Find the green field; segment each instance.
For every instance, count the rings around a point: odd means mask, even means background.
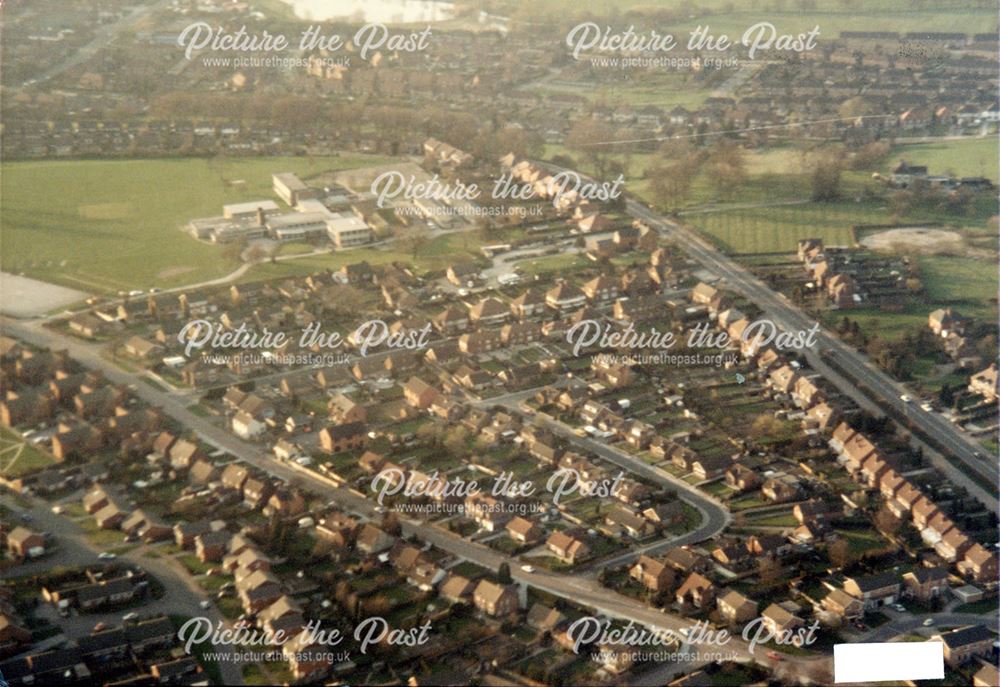
[[[333,157],[289,157],[230,159],[175,159],[108,161],[98,160],[3,163],[0,191],[0,266],[5,270],[87,291],[106,292],[133,288],[172,287],[224,276],[239,266],[235,260],[223,257],[223,248],[196,241],[180,230],[190,219],[221,214],[222,204],[274,197],[271,187],[271,173],[292,170],[305,178],[321,173],[383,162],[381,158],[354,155]]]
[[[721,249],[730,253],[754,253],[777,252],[794,253],[798,239],[815,237],[822,238],[827,245],[851,245],[850,228],[852,224],[886,221],[886,213],[877,208],[860,204],[839,203],[835,204],[804,204],[734,210],[690,216],[685,219],[701,230]]]
[[[901,158],[912,164],[926,165],[930,175],[983,176],[996,182],[1000,179],[997,141],[995,137],[944,141],[933,143],[896,146],[883,164],[882,171],[887,173]]]
[[[781,32],[800,32],[820,26],[820,41],[836,37],[839,32],[847,30],[938,31],[976,33],[993,30],[997,25],[995,7],[985,2],[946,2],[918,8],[908,0],[876,0],[864,3],[840,2],[812,3],[817,9],[799,10],[805,3],[792,0],[773,0],[755,5],[724,0],[702,0],[692,3],[683,3],[678,0],[641,0],[637,2],[618,2],[614,0],[539,0],[529,3],[510,3],[514,18],[530,21],[563,20],[593,16],[611,20],[630,10],[654,12],[662,10],[678,12],[683,18],[667,26],[654,26],[664,32],[679,34],[678,42],[686,42],[687,32],[699,24],[711,26],[713,33],[726,33],[736,41],[750,25],[763,21],[771,22]]]

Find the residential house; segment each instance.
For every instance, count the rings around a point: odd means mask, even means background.
[[[898,599],[901,591],[901,583],[896,574],[890,571],[880,573],[860,576],[848,577],[843,586],[845,592],[858,599],[863,603],[865,610],[872,610],[884,605],[890,605]]]
[[[730,590],[717,599],[717,609],[724,620],[731,624],[740,624],[748,622],[757,616],[758,608],[758,603],[752,600],[735,590]]]
[[[706,608],[714,601],[717,593],[716,587],[710,580],[699,573],[693,571],[676,591],[676,602],[683,607]]]
[[[518,593],[513,585],[502,586],[486,580],[480,580],[473,593],[473,602],[476,608],[482,612],[493,617],[508,617],[517,613],[519,606]]]
[[[949,589],[947,568],[940,567],[917,567],[903,574],[902,579],[906,595],[913,597],[926,604],[933,599],[942,597]]]
[[[991,656],[996,637],[984,624],[972,625],[933,635],[929,641],[939,641],[944,643],[943,651],[945,663],[952,668],[956,668],[977,657],[985,658]]]
[[[841,589],[837,588],[832,590],[821,602],[822,607],[827,611],[842,620],[850,621],[862,617],[864,613],[864,606],[863,602]]]
[[[552,533],[548,538],[546,542],[547,548],[562,561],[569,564],[574,564],[589,556],[591,552],[590,546],[582,539],[575,535],[561,531]]]
[[[663,562],[642,554],[637,561],[629,570],[630,577],[638,582],[648,589],[654,592],[664,591],[672,587],[675,577],[673,570]]]

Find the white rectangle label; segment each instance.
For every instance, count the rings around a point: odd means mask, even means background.
[[[852,683],[909,680],[944,679],[943,643],[939,641],[920,642],[866,643],[838,644],[834,646],[834,674],[836,683]]]

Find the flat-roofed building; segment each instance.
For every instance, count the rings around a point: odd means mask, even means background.
[[[317,194],[316,190],[310,188],[293,173],[287,172],[272,175],[273,191],[290,206],[294,207],[300,200],[314,198]]]
[[[327,214],[319,212],[294,212],[273,216],[267,219],[266,226],[269,233],[276,239],[280,241],[290,241],[305,240],[324,234],[327,230]]]
[[[330,239],[338,248],[342,248],[365,244],[372,240],[372,231],[366,222],[355,215],[348,213],[331,213],[326,220],[326,231]]]
[[[223,218],[231,220],[245,220],[257,218],[259,212],[269,215],[280,211],[278,206],[273,200],[260,200],[241,203],[223,205]]]

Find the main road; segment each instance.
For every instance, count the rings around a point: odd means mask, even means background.
[[[817,348],[803,351],[810,366],[844,393],[852,397],[864,407],[878,408],[920,437],[925,450],[934,462],[952,481],[965,487],[989,509],[1000,513],[1000,504],[997,499],[997,462],[989,458],[984,450],[937,413],[925,411],[916,405],[903,399],[907,389],[850,346],[820,327],[816,340]],[[788,331],[807,331],[818,323],[754,276],[745,268],[724,255],[691,230],[658,216],[639,202],[627,200],[627,210],[630,215],[676,240],[680,246],[706,268],[725,280],[727,286],[741,293],[756,304],[780,327]],[[936,447],[927,444],[927,439],[944,449],[955,462],[944,459],[935,459]],[[970,479],[967,472],[978,478]],[[991,489],[983,485],[994,485]]]
[[[23,322],[1,317],[0,333],[16,337],[35,345],[56,350],[63,349],[85,366],[102,371],[107,379],[113,383],[130,386],[135,395],[201,436],[205,440],[232,455],[280,479],[301,484],[331,500],[347,511],[371,519],[380,518],[375,503],[357,492],[345,488],[326,477],[296,465],[280,462],[260,447],[243,441],[207,419],[191,412],[185,400],[146,382],[146,377],[121,369],[102,355],[100,345],[82,341],[46,328],[39,322]],[[654,631],[677,634],[693,625],[690,619],[656,610],[641,602],[608,589],[589,576],[564,574],[538,570],[523,570],[519,561],[439,527],[415,520],[400,518],[404,533],[421,539],[448,553],[494,570],[507,563],[515,580],[593,610],[610,618],[633,621]],[[663,665],[660,670],[673,673],[685,672],[715,660],[714,651],[720,651],[730,660],[759,662],[784,674],[787,680],[804,684],[829,684],[833,668],[829,656],[804,657],[789,655],[778,665],[759,648],[752,654],[748,643],[737,637],[723,647],[697,646],[690,651],[701,652],[700,658]]]

